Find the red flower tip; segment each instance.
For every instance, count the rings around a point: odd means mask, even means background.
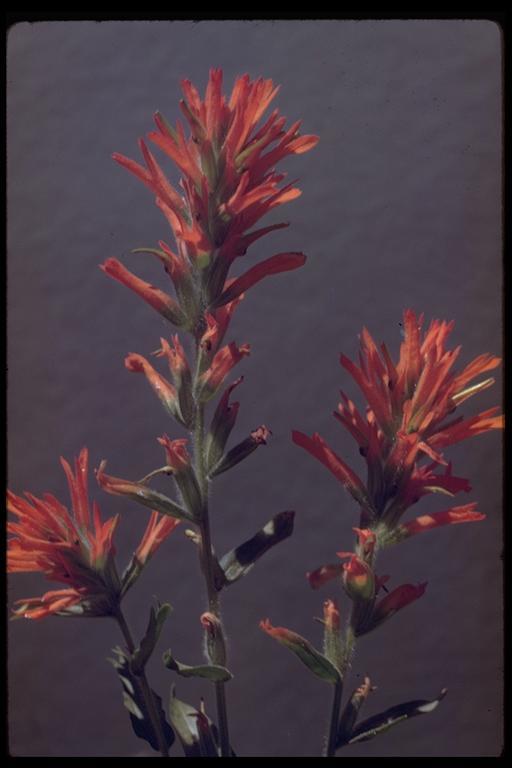
[[[374,532],[369,529],[361,529],[353,526],[353,531],[358,535],[358,544],[360,552],[364,557],[369,557],[372,555],[375,548],[376,540],[376,536]]]
[[[324,603],[323,607],[324,611],[324,621],[326,629],[331,632],[338,632],[340,629],[340,613],[336,604],[333,600],[327,599]]]
[[[267,444],[268,439],[272,434],[271,430],[268,429],[265,425],[261,425],[255,430],[250,433],[250,436],[253,441],[258,444]]]
[[[129,371],[134,372],[144,372],[146,360],[140,355],[135,353],[129,353],[125,359],[125,366]]]
[[[186,438],[171,440],[166,434],[161,437],[157,438],[159,443],[164,446],[168,466],[170,466],[174,472],[178,474],[188,472],[191,466],[191,460],[186,447],[189,441]]]

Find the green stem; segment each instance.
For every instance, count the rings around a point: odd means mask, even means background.
[[[204,406],[196,402],[196,413],[194,434],[195,450],[195,470],[202,497],[202,511],[199,525],[201,536],[200,556],[202,569],[205,579],[209,611],[221,622],[221,616],[219,595],[215,583],[215,565],[208,506],[208,481],[206,473],[204,451]],[[224,682],[214,682],[215,691],[221,754],[222,757],[229,757],[231,753],[228,724],[226,696]],[[219,660],[213,659],[214,663]]]
[[[335,756],[336,746],[339,728],[341,704],[343,688],[343,683],[340,677],[340,679],[334,686],[330,721],[328,734],[323,755],[325,757],[331,757]]]
[[[167,742],[162,728],[161,719],[159,715],[157,705],[154,694],[149,686],[144,669],[137,676],[142,694],[151,723],[152,727],[157,739],[158,747],[162,757],[168,757],[168,751]],[[130,629],[119,605],[114,616],[120,628],[126,643],[129,653],[133,654],[136,648]]]

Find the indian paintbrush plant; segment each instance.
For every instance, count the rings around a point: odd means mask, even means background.
[[[379,349],[367,329],[363,329],[360,338],[359,366],[342,354],[339,361],[358,385],[367,403],[363,413],[343,391],[334,416],[354,439],[367,467],[366,482],[316,433],[311,437],[299,431],[292,431],[292,440],[325,466],[351,495],[360,509],[353,550],[336,552],[340,561],[327,564],[307,573],[310,586],[317,590],[332,581],[337,581],[350,607],[343,626],[337,602],[331,599],[324,601],[324,646],[322,655],[306,639],[282,627],[273,627],[268,620],[260,623],[263,630],[294,652],[309,669],[333,687],[333,701],[328,733],[324,747],[324,756],[334,756],[337,749],[345,745],[368,740],[403,720],[433,711],[447,692],[444,688],[434,700],[416,700],[397,705],[358,724],[359,711],[373,688],[369,678],[353,691],[341,710],[344,685],[352,664],[357,639],[379,627],[396,613],[424,595],[427,584],[403,584],[388,590],[389,575],[378,575],[375,570],[378,551],[396,545],[419,533],[446,525],[482,521],[485,517],[474,502],[406,520],[403,515],[424,496],[439,493],[451,496],[472,490],[468,480],[454,475],[443,450],[453,444],[503,425],[503,417],[493,408],[467,418],[457,413],[462,402],[495,383],[491,376],[472,383],[475,378],[497,367],[501,360],[489,354],[480,355],[457,373],[452,370],[462,348],[448,349],[446,345],[454,322],[432,320],[426,332],[422,333],[423,319],[409,309],[403,313],[403,338],[398,362],[394,362],[385,344]]]
[[[155,116],[156,129],[148,134],[151,145],[176,166],[181,177],[175,187],[144,139],[140,139],[141,163],[115,153],[114,159],[148,187],[171,229],[173,240],[134,249],[135,258],[156,258],[166,274],[161,288],[148,284],[113,257],[100,266],[105,274],[127,287],[169,323],[169,333],[160,338],[154,361],[128,347],[124,361],[127,371],[143,375],[164,408],[162,434],[155,436],[162,448],[162,464],[137,481],[109,475],[103,460],[95,472],[100,489],[148,508],[149,518],[143,538],[123,572],[117,568],[114,541],[119,516],[102,521],[99,505],[88,498],[88,449],[81,450],[73,468],[62,459],[72,501],[68,507],[52,495],[8,494],[8,509],[18,520],[8,522],[8,571],[38,572],[63,587],[17,602],[13,617],[37,620],[46,617],[106,617],[116,620],[123,640],[110,659],[120,679],[124,701],[135,733],[165,758],[178,737],[186,757],[235,757],[229,730],[227,687],[232,679],[221,609],[221,592],[246,575],[267,551],[293,534],[294,512],[282,511],[239,546],[218,557],[214,549],[211,512],[214,478],[234,468],[271,439],[271,429],[259,424],[240,443],[229,444],[241,403],[231,400],[244,378],[227,379],[250,352],[250,345],[230,339],[230,322],[248,290],[263,278],[303,267],[305,255],[294,251],[275,254],[252,266],[245,265],[247,251],[254,242],[287,224],[258,225],[266,213],[298,197],[300,190],[275,168],[284,158],[311,150],[319,139],[300,133],[300,120],[288,127],[277,109],[267,112],[278,90],[270,80],[238,77],[228,99],[222,90],[222,70],[211,69],[204,99],[190,81],[183,80],[182,121],[173,126],[158,112]],[[362,413],[344,393],[334,416],[351,434],[367,464],[366,483],[319,436],[293,432],[293,441],[323,463],[350,493],[360,509],[353,550],[337,552],[339,560],[307,573],[314,590],[336,580],[343,594],[343,622],[338,600],[324,600],[324,646],[322,652],[298,634],[262,621],[261,628],[293,651],[314,674],[331,685],[334,701],[323,755],[332,756],[343,745],[368,739],[404,719],[434,710],[441,698],[406,702],[360,723],[357,716],[373,687],[368,677],[343,703],[343,687],[353,662],[356,641],[425,593],[425,583],[386,587],[389,577],[375,573],[378,551],[441,525],[483,520],[474,502],[410,519],[403,517],[420,498],[439,491],[450,496],[470,489],[468,480],[454,475],[443,451],[452,444],[503,424],[495,409],[465,419],[454,413],[465,400],[494,382],[489,378],[472,383],[477,376],[496,367],[500,359],[484,354],[455,374],[452,369],[460,351],[445,348],[451,324],[435,320],[422,335],[423,320],[409,310],[404,313],[405,336],[396,365],[384,345],[379,350],[366,329],[362,333],[359,367],[343,356],[340,362],[360,387],[368,405]],[[189,666],[166,651],[162,665],[177,678],[203,678],[215,688],[216,714],[208,717],[203,704],[192,706],[178,698],[173,684],[168,708],[150,686],[145,672],[172,608],[167,602],[150,606],[146,633],[136,642],[122,611],[122,600],[143,574],[148,561],[181,521],[196,548],[206,594],[205,610],[198,619],[204,633],[205,660]],[[170,495],[154,489],[154,479],[166,476]],[[187,438],[173,436],[174,422],[188,433]]]

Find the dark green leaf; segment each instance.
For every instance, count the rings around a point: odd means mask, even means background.
[[[353,730],[349,738],[345,737],[346,738],[337,745],[340,746],[370,740],[379,734],[386,731],[393,726],[405,720],[418,715],[427,714],[435,710],[446,694],[447,689],[443,689],[440,693],[438,697],[432,700],[416,700],[392,707],[381,713],[365,720]]]
[[[204,713],[176,698],[174,686],[172,685],[169,706],[169,718],[182,745],[186,757],[219,757],[216,733],[213,725]]]
[[[131,668],[134,674],[140,674],[153,652],[160,636],[161,631],[166,620],[173,608],[167,602],[154,609],[153,605],[150,609],[150,615],[146,632],[139,645],[132,655],[131,662]]]
[[[290,536],[293,532],[294,518],[295,513],[291,511],[284,511],[276,515],[259,531],[253,537],[225,555],[220,561],[220,565],[224,573],[225,585],[228,586],[247,574],[252,568],[257,560],[265,554],[269,549]]]
[[[113,649],[116,658],[109,659],[116,670],[123,686],[123,702],[129,713],[133,729],[136,735],[149,743],[155,751],[160,751],[158,737],[152,724],[140,677],[134,674],[130,666],[130,659],[121,648],[117,647]],[[162,699],[150,688],[149,692],[154,700],[154,707],[159,716],[167,748],[170,749],[175,739],[175,733],[166,720],[162,705]]]
[[[207,679],[213,682],[226,682],[232,679],[233,676],[226,667],[218,665],[207,665],[191,666],[181,663],[173,658],[171,651],[169,650],[163,654],[163,663],[167,668],[176,672],[183,677],[198,677]]]

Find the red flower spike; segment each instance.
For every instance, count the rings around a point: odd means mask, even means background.
[[[132,290],[157,311],[173,324],[179,326],[184,324],[185,319],[179,306],[174,299],[155,287],[139,278],[124,267],[117,259],[109,258],[100,267],[106,274]]]
[[[269,79],[252,81],[247,75],[237,78],[230,99],[222,93],[222,70],[211,70],[204,101],[189,80],[182,83],[184,98],[180,107],[190,130],[190,137],[180,122],[172,129],[158,112],[155,119],[157,129],[148,136],[178,167],[183,176],[180,184],[183,190],[183,198],[167,180],[156,160],[141,140],[140,147],[146,167],[117,154],[113,157],[152,190],[159,206],[169,222],[178,244],[185,244],[189,259],[202,267],[208,265],[212,301],[218,298],[223,289],[227,268],[237,256],[242,255],[254,240],[272,230],[285,225],[279,223],[253,231],[249,231],[268,211],[298,196],[301,192],[290,184],[279,187],[285,176],[274,171],[277,162],[289,155],[301,154],[313,148],[319,140],[314,136],[298,136],[300,122],[295,122],[286,131],[285,120],[275,109],[259,128],[262,117],[278,90]]]
[[[89,503],[87,487],[88,452],[84,447],[76,460],[74,473],[66,460],[61,459],[69,484],[71,499],[71,512],[49,493],[41,499],[26,493],[26,500],[8,491],[7,501],[8,511],[18,517],[18,522],[8,522],[8,532],[13,535],[8,541],[8,572],[42,572],[47,579],[65,584],[65,589],[49,591],[41,597],[18,601],[17,615],[37,619],[53,614],[66,615],[82,614],[92,616],[110,615],[120,598],[121,588],[114,564],[115,551],[113,537],[118,521],[118,515],[102,523],[98,505]],[[169,518],[162,520],[154,513],[137,551],[141,554],[143,564],[173,529],[177,522]]]
[[[491,386],[493,380],[489,378],[471,385],[475,377],[496,367],[501,362],[498,357],[486,354],[477,357],[458,374],[452,371],[461,349],[448,350],[446,344],[454,324],[433,320],[426,332],[422,331],[423,319],[407,308],[403,317],[404,337],[398,362],[394,363],[386,346],[382,344],[380,350],[367,330],[363,329],[360,338],[359,366],[343,355],[340,359],[342,365],[352,376],[365,396],[368,406],[364,415],[344,393],[335,416],[356,441],[368,467],[367,495],[371,500],[377,517],[385,522],[390,530],[395,526],[406,509],[426,493],[441,492],[449,495],[470,490],[468,480],[451,476],[451,467],[441,453],[445,447],[489,430],[503,428],[503,418],[495,407],[471,417],[450,418],[458,406],[473,395]],[[444,475],[437,474],[432,470],[443,463],[447,468]],[[427,455],[433,463],[427,467],[418,464]]]

